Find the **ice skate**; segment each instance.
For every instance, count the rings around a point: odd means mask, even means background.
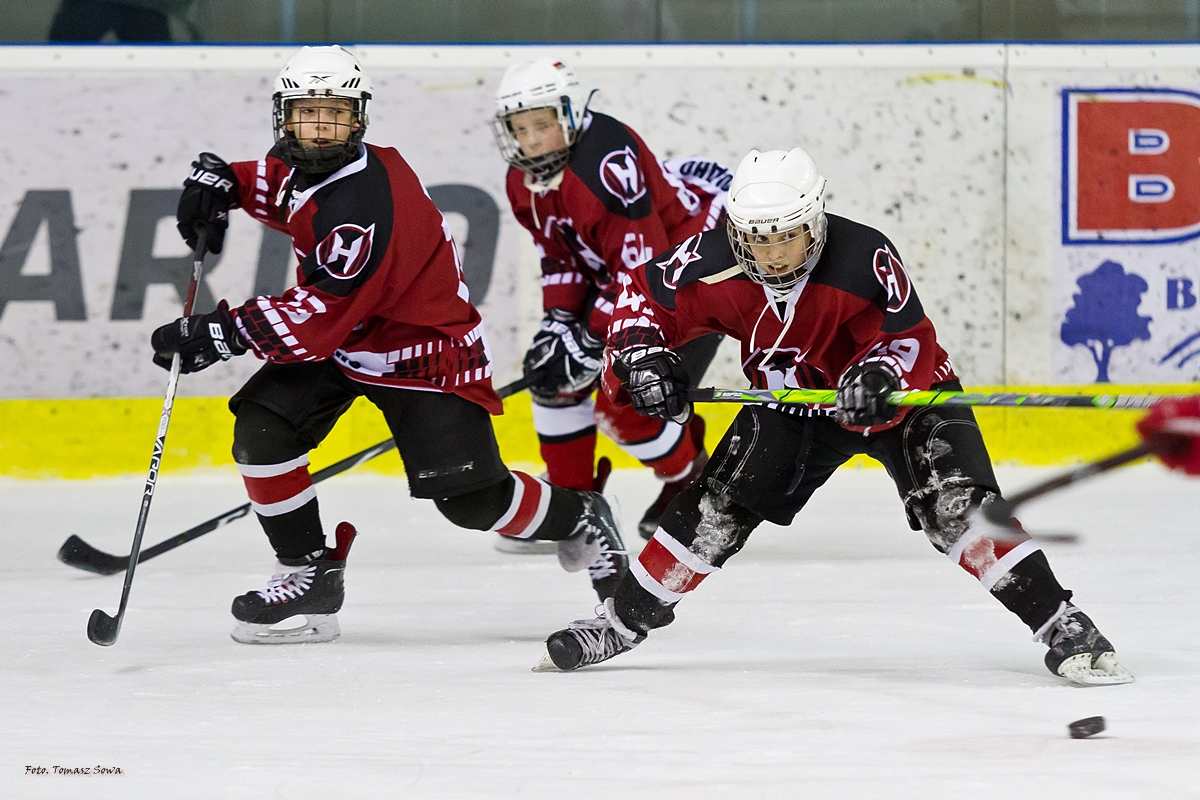
[[[1071,604],[1064,603],[1060,611],[1035,634],[1035,640],[1049,646],[1044,662],[1051,672],[1072,682],[1083,685],[1106,685],[1131,683],[1134,679],[1133,675],[1119,663],[1113,647],[1084,613]]]
[[[628,556],[610,507],[604,496],[594,492],[582,492],[584,511],[572,535],[567,539],[558,542],[558,558],[561,566],[568,572],[575,572],[587,569],[594,589],[601,601],[609,599],[628,570]]]
[[[692,424],[690,433],[696,442],[698,454],[683,474],[664,483],[659,495],[647,509],[638,525],[639,535],[645,540],[650,540],[659,526],[660,521],[670,503],[697,480],[708,462],[708,456],[703,443],[705,426],[703,418],[698,416]]]
[[[630,650],[645,639],[645,635],[637,633],[623,624],[615,612],[613,599],[609,598],[602,605],[597,607],[597,618],[572,622],[567,628],[551,635],[546,642],[547,652],[532,670],[536,672],[572,671],[581,667],[603,662]]]
[[[332,550],[326,549],[314,558],[306,558],[297,563],[286,564],[279,561],[266,589],[247,593],[234,599],[231,609],[237,623],[230,636],[237,642],[249,644],[285,644],[332,641],[341,634],[336,615],[344,601],[344,573],[346,557],[357,530],[350,524],[342,521],[336,529],[337,546]]]

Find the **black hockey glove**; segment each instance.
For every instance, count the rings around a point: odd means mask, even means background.
[[[561,309],[551,309],[546,314],[524,360],[524,377],[531,381],[530,390],[537,400],[551,401],[560,395],[578,392],[588,389],[595,381],[602,369],[602,357],[604,345],[579,323],[573,315]]]
[[[227,303],[222,299],[215,311],[205,314],[182,317],[155,330],[151,336],[151,344],[155,352],[152,362],[165,369],[170,369],[173,353],[178,352],[181,356],[181,372],[186,374],[200,371],[216,363],[247,352],[247,347],[237,330]]]
[[[177,207],[177,228],[189,246],[195,249],[199,225],[206,224],[209,230],[207,249],[214,254],[221,254],[225,232],[228,226],[228,211],[238,204],[238,182],[235,174],[229,164],[213,154],[205,152],[200,154],[197,160],[192,163],[193,170],[184,183],[184,188]]]
[[[896,416],[899,407],[887,403],[888,394],[899,389],[899,380],[893,372],[878,362],[851,365],[843,374],[838,385],[836,397],[836,410],[837,420],[843,427],[870,427],[885,424]]]
[[[654,347],[631,349],[620,354],[613,362],[613,372],[629,392],[633,407],[637,413],[687,425],[693,414],[692,405],[687,398],[689,378],[680,358],[675,352],[665,348]]]

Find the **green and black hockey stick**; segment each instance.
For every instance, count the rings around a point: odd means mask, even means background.
[[[1120,410],[1129,409],[1147,409],[1164,399],[1184,397],[1171,395],[1109,395],[1013,393],[1004,392],[982,393],[947,391],[914,390],[893,392],[888,399],[889,404],[903,406],[933,406],[948,405],[992,407],[1079,407]],[[700,388],[688,391],[688,401],[699,403],[731,402],[736,403],[775,403],[824,405],[833,406],[836,402],[836,390],[792,389],[773,390]]]
[[[76,535],[71,535],[58,551],[57,558],[65,564],[83,570],[103,575],[110,575],[125,571],[129,564],[129,556],[120,556],[109,554],[94,547]],[[140,563],[169,551],[248,515],[251,509],[251,503],[245,503],[140,552],[138,559]],[[312,479],[315,484],[365,463],[395,448],[395,442],[390,438],[313,473]],[[498,388],[497,392],[502,399],[528,388],[528,382],[523,378]]]

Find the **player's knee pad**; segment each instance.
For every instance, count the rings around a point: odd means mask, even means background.
[[[263,406],[253,402],[245,401],[238,408],[234,428],[234,440],[232,452],[235,464],[274,464],[294,459],[308,452],[312,447],[286,419]]]
[[[504,480],[490,486],[467,493],[445,498],[435,498],[435,504],[442,515],[449,521],[459,527],[474,530],[490,530],[507,511],[513,496],[515,481],[510,473]]]
[[[960,539],[969,526],[969,515],[972,510],[979,507],[987,496],[994,493],[992,489],[966,483],[943,485],[935,491],[918,498],[911,499],[906,502],[906,508],[911,524],[914,520],[925,533],[934,547],[944,554],[948,553]]]
[[[710,487],[703,477],[680,495],[669,505],[660,522],[660,530],[704,563],[716,568],[720,567],[743,547],[752,531],[762,522],[762,517],[736,503],[725,493]]]

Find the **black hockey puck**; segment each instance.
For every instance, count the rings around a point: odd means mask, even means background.
[[[1105,719],[1101,716],[1095,716],[1082,719],[1071,722],[1068,726],[1070,737],[1074,739],[1081,739],[1091,737],[1105,730]]]

